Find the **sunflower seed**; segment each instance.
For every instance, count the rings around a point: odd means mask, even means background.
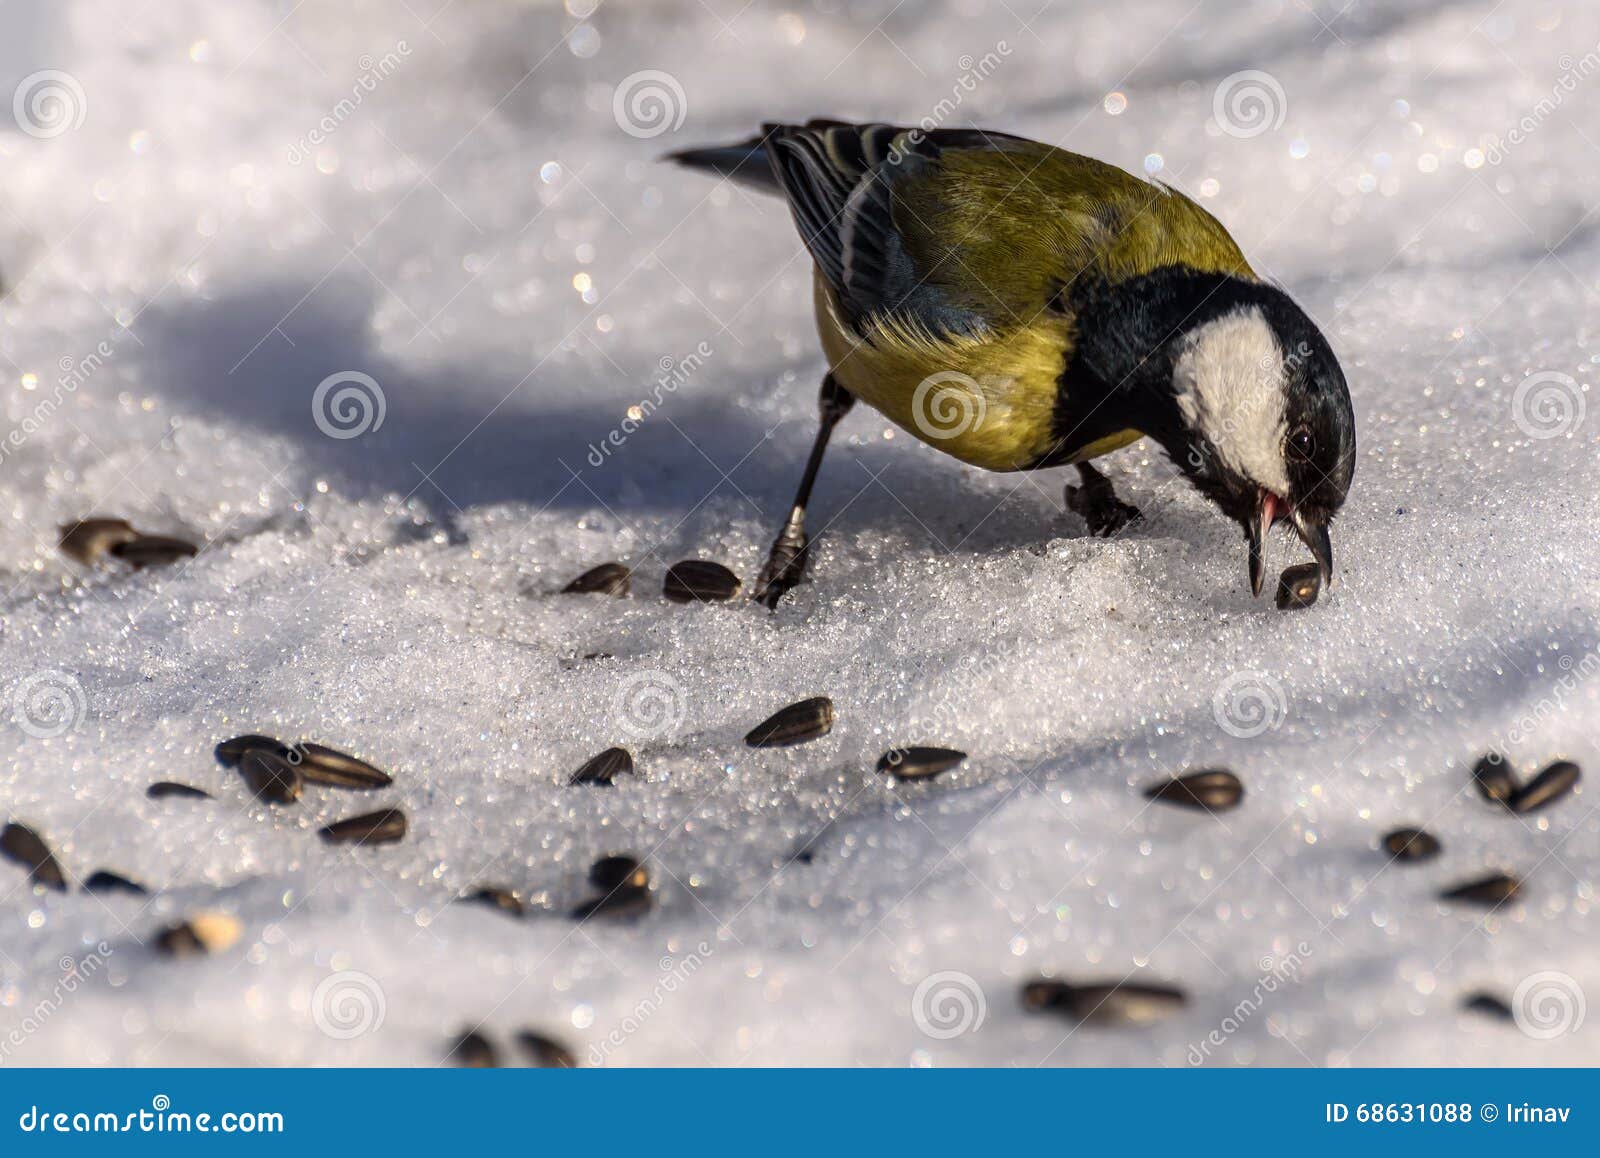
[[[258,734],[245,734],[219,743],[215,749],[215,755],[219,762],[227,766],[235,766],[249,750],[265,749],[281,757],[288,758],[291,751],[289,746],[274,738]]]
[[[1487,800],[1504,803],[1514,795],[1518,787],[1516,774],[1503,756],[1495,752],[1490,752],[1480,759],[1474,767],[1472,774],[1481,795]]]
[[[176,538],[159,536],[141,536],[111,546],[110,553],[136,569],[152,566],[168,565],[182,559],[197,555],[199,548],[195,543]]]
[[[611,786],[615,775],[621,773],[634,774],[634,763],[631,755],[625,748],[611,747],[590,758],[569,779],[570,785],[589,784]]]
[[[562,588],[562,593],[573,594],[602,594],[615,597],[626,597],[630,590],[630,570],[618,562],[606,562],[586,571]]]
[[[1143,793],[1149,799],[1171,804],[1210,811],[1222,811],[1238,806],[1245,791],[1238,777],[1226,770],[1204,770],[1155,784]]]
[[[1578,765],[1567,761],[1558,761],[1550,765],[1512,795],[1507,803],[1511,810],[1518,813],[1526,813],[1536,810],[1570,792],[1579,782],[1581,775]]]
[[[468,1030],[459,1035],[452,1045],[446,1059],[466,1068],[496,1068],[500,1065],[496,1049],[486,1036],[475,1030]]]
[[[1513,898],[1521,891],[1521,883],[1513,877],[1497,873],[1458,886],[1441,893],[1440,898],[1446,900],[1457,900],[1494,906]]]
[[[578,906],[571,913],[572,918],[581,921],[594,917],[601,917],[627,920],[642,916],[649,911],[652,901],[648,888],[625,887],[613,889],[602,895]]]
[[[246,751],[239,762],[240,772],[253,793],[260,799],[271,803],[288,804],[297,801],[302,793],[303,780],[297,767],[286,759],[265,748],[253,748]]]
[[[320,830],[321,838],[330,843],[351,843],[370,846],[399,842],[407,833],[407,820],[404,812],[398,809],[387,809],[329,824]]]
[[[1400,828],[1386,835],[1383,839],[1383,847],[1394,859],[1405,861],[1418,861],[1428,859],[1438,854],[1441,850],[1440,842],[1430,834],[1423,830],[1415,828]]]
[[[568,1047],[549,1036],[530,1030],[526,1030],[517,1034],[515,1040],[533,1066],[541,1068],[577,1068],[577,1060]]]
[[[525,904],[511,891],[493,886],[483,886],[460,898],[464,902],[482,905],[496,909],[508,915],[520,917],[525,913]]]
[[[0,853],[27,868],[33,885],[63,891],[67,889],[66,877],[59,863],[43,840],[31,828],[12,822],[0,832]]]
[[[210,794],[201,789],[180,783],[163,781],[152,784],[147,788],[146,795],[152,799],[181,798],[188,799],[212,799]]]
[[[1038,980],[1024,985],[1022,996],[1023,1005],[1031,1011],[1058,1013],[1081,1023],[1093,1025],[1143,1025],[1165,1018],[1183,1007],[1187,999],[1181,990],[1169,986],[1105,983],[1076,986],[1050,980]]]
[[[877,765],[877,772],[890,774],[901,780],[915,780],[928,779],[954,768],[966,759],[966,753],[957,750],[937,747],[912,747],[891,749],[883,754]]]
[[[127,893],[133,895],[147,895],[148,891],[144,886],[120,875],[106,870],[99,870],[92,874],[83,884],[85,890],[92,893]]]
[[[301,742],[295,746],[289,759],[297,764],[303,778],[312,783],[350,789],[365,790],[386,787],[394,783],[391,776],[365,761],[328,747],[310,742]]]
[[[825,736],[831,731],[835,717],[833,702],[827,696],[818,696],[795,703],[781,709],[750,731],[744,739],[749,747],[766,747],[798,744]]]
[[[139,533],[125,520],[118,518],[91,518],[62,526],[59,546],[63,553],[84,565],[92,565],[115,546],[129,542],[139,537]]]
[[[631,856],[615,855],[602,858],[594,863],[589,872],[589,881],[596,887],[608,892],[620,888],[646,888],[649,883],[649,874],[644,865]]]
[[[1487,992],[1480,991],[1464,998],[1461,1005],[1464,1010],[1507,1021],[1514,1020],[1514,1013],[1510,1006],[1500,998]]]
[[[156,936],[155,944],[161,950],[174,957],[183,957],[224,952],[238,941],[241,931],[240,921],[228,914],[217,912],[200,912],[181,923],[168,928]]]
[[[678,603],[727,601],[736,597],[742,586],[741,580],[728,568],[718,563],[701,560],[686,560],[671,566],[665,577],[663,592],[667,599]]]
[[[1315,604],[1321,590],[1321,574],[1319,564],[1310,563],[1290,567],[1281,573],[1275,600],[1278,609],[1286,610],[1307,608]]]

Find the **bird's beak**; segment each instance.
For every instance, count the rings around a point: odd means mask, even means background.
[[[1285,510],[1285,504],[1269,491],[1262,490],[1255,511],[1244,521],[1248,548],[1249,577],[1253,596],[1259,597],[1263,588],[1265,573],[1264,545],[1267,533],[1277,519]]]
[[[1297,534],[1311,552],[1320,570],[1323,586],[1331,590],[1333,586],[1333,558],[1330,534],[1326,523],[1320,522],[1302,512],[1296,511],[1291,517]]]

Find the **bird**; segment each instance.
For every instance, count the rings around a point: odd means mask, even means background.
[[[816,119],[800,124],[768,123],[745,141],[674,151],[666,159],[784,198],[812,263],[816,325],[828,367],[819,392],[820,425],[797,492],[751,595],[771,609],[804,577],[808,561],[807,507],[832,432],[858,398],[927,444],[965,463],[1002,473],[1073,465],[1080,479],[1064,496],[1095,536],[1111,536],[1142,517],[1091,461],[1148,437],[1200,493],[1244,531],[1251,594],[1262,593],[1267,532],[1280,523],[1293,528],[1315,559],[1324,586],[1334,580],[1330,524],[1346,500],[1355,467],[1355,417],[1338,357],[1314,321],[1282,288],[1257,275],[1230,234],[1214,216],[1172,185],[1135,176],[1111,164],[1019,136],[974,128],[901,126]]]

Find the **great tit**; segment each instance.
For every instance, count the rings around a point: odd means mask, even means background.
[[[1067,500],[1095,534],[1110,535],[1140,515],[1089,461],[1147,436],[1155,441],[1196,488],[1245,531],[1252,593],[1263,588],[1265,534],[1281,519],[1294,527],[1330,583],[1334,566],[1328,525],[1347,497],[1355,462],[1354,415],[1340,364],[1317,326],[1282,290],[1258,278],[1223,225],[1186,195],[1096,160],[1016,136],[973,129],[915,129],[814,119],[805,125],[771,124],[743,143],[672,153],[670,159],[781,195],[813,260],[816,321],[830,369],[821,391],[822,424],[793,507],[754,592],[770,608],[801,578],[806,562],[805,507],[832,428],[858,397],[915,436],[962,461],[1001,472],[1075,464],[1083,485],[1067,488]]]

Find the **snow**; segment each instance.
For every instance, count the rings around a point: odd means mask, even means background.
[[[1600,367],[1596,107],[1600,14],[1589,4],[1055,4],[703,3],[130,4],[11,2],[0,42],[0,97],[43,69],[67,105],[35,136],[0,115],[0,413],[4,699],[57,689],[64,716],[4,723],[0,814],[37,828],[75,878],[108,867],[158,888],[149,899],[35,892],[0,862],[0,1064],[439,1064],[454,1033],[479,1023],[507,1054],[516,1029],[548,1031],[592,1064],[1595,1064],[1594,1026],[1548,1036],[1460,1011],[1474,990],[1600,994],[1594,883],[1600,838],[1592,788],[1523,818],[1479,800],[1467,769],[1493,747],[1528,774],[1559,756],[1596,764],[1597,416],[1581,414]],[[739,138],[764,120],[827,115],[919,122],[944,104],[947,120],[1021,132],[1154,175],[1197,196],[1324,327],[1352,382],[1361,443],[1354,488],[1334,535],[1341,582],[1309,612],[1249,599],[1240,537],[1143,444],[1106,461],[1145,523],[1108,542],[1062,506],[1061,473],[1001,477],[962,467],[859,408],[842,425],[818,485],[814,575],[774,617],[749,604],[681,607],[659,597],[662,572],[681,557],[720,559],[752,582],[809,450],[819,373],[808,265],[781,205],[654,161],[667,148]],[[255,804],[210,749],[245,730],[323,741],[392,770],[395,787],[369,796],[312,788],[295,807]],[[1018,987],[1035,976],[1180,984],[1187,1008],[1147,1028],[1080,1028],[1021,1010]],[[97,513],[208,542],[198,559],[166,569],[80,568],[55,549],[57,525]],[[648,855],[656,908],[637,923],[567,920],[597,856]],[[1146,803],[1140,790],[1170,773],[1226,765],[1247,785],[1242,807],[1213,818]],[[821,693],[838,705],[830,736],[789,750],[749,751],[740,738],[778,706]],[[324,434],[311,400],[331,376],[383,394],[383,423],[352,438]],[[197,911],[235,914],[240,943],[202,961],[162,958],[152,936]],[[411,816],[403,844],[357,851],[321,844],[317,825],[392,804]],[[958,746],[971,759],[931,784],[892,784],[872,770],[888,746]],[[1527,876],[1525,897],[1492,913],[1437,901],[1445,887],[1499,868]],[[570,577],[611,558],[637,568],[629,600],[554,595]],[[1425,824],[1445,845],[1436,861],[1388,866],[1375,842],[1401,823]],[[620,742],[639,765],[608,792],[565,785],[584,758]],[[482,883],[524,889],[542,910],[520,921],[450,899]],[[1240,83],[1266,99],[1265,123],[1220,127]],[[619,85],[645,69],[667,106],[617,104]],[[160,778],[206,787],[215,802],[146,799]],[[1274,569],[1304,554],[1276,538]]]

